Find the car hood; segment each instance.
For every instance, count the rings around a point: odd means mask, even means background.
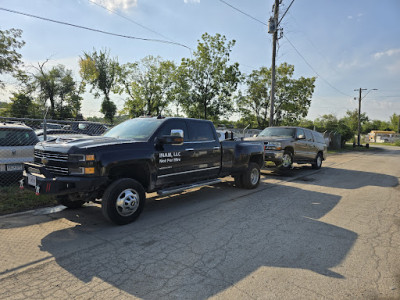
[[[137,141],[128,139],[120,139],[108,137],[98,136],[77,136],[60,136],[55,139],[48,141],[42,142],[37,144],[35,148],[36,149],[48,151],[55,151],[65,153],[74,152],[73,149],[87,149],[106,146],[138,142]]]

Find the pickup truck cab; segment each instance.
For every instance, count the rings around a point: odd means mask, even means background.
[[[258,186],[260,178],[260,169],[264,162],[263,143],[228,140],[220,142],[211,121],[180,118],[137,118],[126,121],[111,129],[102,136],[89,136],[84,138],[58,139],[37,144],[35,148],[34,163],[25,164],[24,180],[21,184],[36,191],[36,193],[55,194],[61,204],[71,208],[77,208],[86,202],[101,199],[102,210],[105,217],[116,224],[126,224],[135,220],[142,212],[145,202],[145,192],[156,192],[160,195],[166,195],[199,186],[208,185],[220,182],[220,177],[231,175],[235,178],[235,185],[251,189]]]

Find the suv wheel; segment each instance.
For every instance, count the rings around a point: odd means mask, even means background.
[[[288,170],[292,168],[293,160],[293,156],[291,152],[289,151],[285,151],[282,157],[282,161],[280,165],[278,165],[278,169],[283,170]]]
[[[118,179],[109,186],[104,193],[102,200],[102,211],[104,216],[110,221],[119,225],[124,225],[135,221],[139,216],[144,208],[145,200],[145,192],[143,186],[135,180],[128,178],[121,179]]]
[[[318,153],[315,159],[314,163],[312,163],[312,168],[315,169],[320,169],[322,165],[322,157],[321,153]]]

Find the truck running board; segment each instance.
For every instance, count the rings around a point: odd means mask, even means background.
[[[163,190],[159,190],[157,193],[161,196],[165,196],[171,194],[177,193],[182,191],[194,188],[199,187],[216,184],[221,182],[221,180],[219,179],[211,179],[213,180],[208,180],[181,186],[168,188]]]

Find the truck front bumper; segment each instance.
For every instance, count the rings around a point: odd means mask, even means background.
[[[279,151],[267,150],[265,152],[265,161],[270,161],[279,163],[282,162],[282,159],[284,151],[283,150]]]
[[[36,192],[36,194],[51,194],[58,195],[69,194],[78,192],[86,193],[94,191],[102,185],[106,183],[107,178],[98,176],[94,177],[63,176],[52,177],[44,168],[45,167],[32,163],[25,163],[24,165],[23,178],[20,183],[20,188],[27,188]],[[33,168],[40,171],[39,173],[30,173],[28,168]]]

